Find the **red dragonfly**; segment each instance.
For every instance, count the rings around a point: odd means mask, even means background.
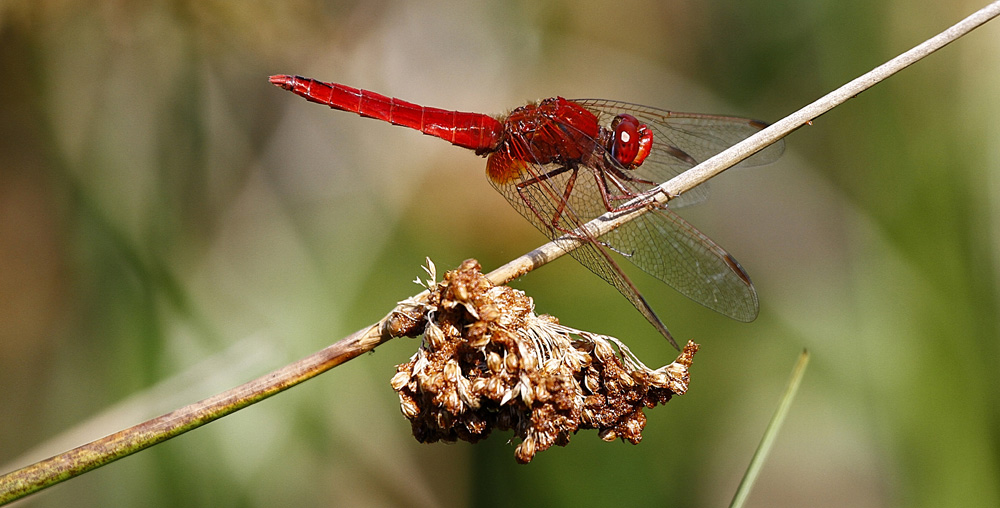
[[[553,240],[568,235],[584,242],[570,255],[619,290],[676,349],[677,343],[608,251],[615,251],[646,272],[704,306],[743,322],[753,321],[759,312],[757,294],[747,273],[729,253],[667,208],[649,204],[648,198],[658,192],[654,187],[759,131],[767,124],[743,118],[673,112],[624,102],[595,99],[568,100],[558,96],[520,107],[503,117],[425,107],[364,90],[299,76],[272,75],[269,82],[315,103],[419,130],[488,157],[486,170],[489,181],[521,215]],[[607,212],[634,210],[643,205],[652,210],[597,239],[579,231],[581,225]],[[784,147],[778,142],[738,164],[744,167],[771,163],[780,156]],[[707,196],[703,185],[670,202],[674,206],[700,201]]]

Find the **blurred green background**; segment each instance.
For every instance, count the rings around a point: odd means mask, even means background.
[[[547,96],[613,98],[678,110],[744,115],[774,121],[946,27],[981,6],[978,2],[885,1],[575,1],[488,3],[358,0],[80,2],[71,0],[6,1],[0,4],[0,459],[4,472],[226,389],[304,356],[372,322],[419,288],[411,283],[427,255],[444,271],[473,256],[490,270],[544,240],[486,183],[483,160],[439,140],[309,103],[267,84],[269,74],[300,74],[370,89],[426,105],[496,114]],[[813,352],[811,367],[748,507],[999,506],[1000,502],[1000,369],[997,280],[1000,210],[991,198],[1000,192],[1000,25],[992,23],[792,134],[779,164],[726,174],[712,182],[712,199],[683,214],[734,254],[755,279],[761,300],[761,317],[751,325],[729,321],[644,278],[637,281],[677,338],[700,341],[690,393],[650,412],[642,444],[603,443],[590,431],[539,455],[528,467],[515,464],[508,434],[496,434],[483,444],[418,445],[387,381],[419,342],[398,339],[304,385],[203,428],[33,496],[22,506],[718,506],[728,504],[802,347]],[[652,366],[670,362],[676,354],[615,291],[568,258],[513,283],[566,325],[618,336]]]

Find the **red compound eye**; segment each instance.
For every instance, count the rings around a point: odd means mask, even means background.
[[[627,114],[619,114],[612,124],[614,131],[611,142],[610,151],[613,157],[624,166],[630,168],[640,166],[650,152],[652,145],[652,132],[645,124],[641,124],[634,116]]]

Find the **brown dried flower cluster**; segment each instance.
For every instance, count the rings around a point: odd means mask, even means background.
[[[514,453],[518,463],[529,463],[536,453],[556,444],[566,446],[572,434],[582,429],[597,429],[600,437],[608,442],[619,438],[637,444],[647,419],[641,410],[665,403],[674,395],[686,392],[689,380],[688,369],[698,346],[690,341],[676,361],[655,371],[644,366],[619,340],[561,326],[553,316],[535,316],[531,298],[507,286],[494,286],[480,273],[477,261],[468,259],[458,270],[447,272],[442,283],[426,283],[431,292],[427,299],[402,302],[398,317],[411,336],[423,332],[423,343],[410,362],[398,366],[390,384],[398,392],[403,414],[410,419],[414,436],[421,442],[466,440],[473,443],[488,436],[493,429],[512,430],[521,440]]]

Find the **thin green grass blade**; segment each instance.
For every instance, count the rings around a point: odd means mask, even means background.
[[[752,458],[730,505],[731,508],[741,508],[744,504],[772,447],[774,441],[782,425],[801,382],[809,360],[809,354],[807,350],[803,350],[793,370],[791,378],[777,409],[771,419]]]

